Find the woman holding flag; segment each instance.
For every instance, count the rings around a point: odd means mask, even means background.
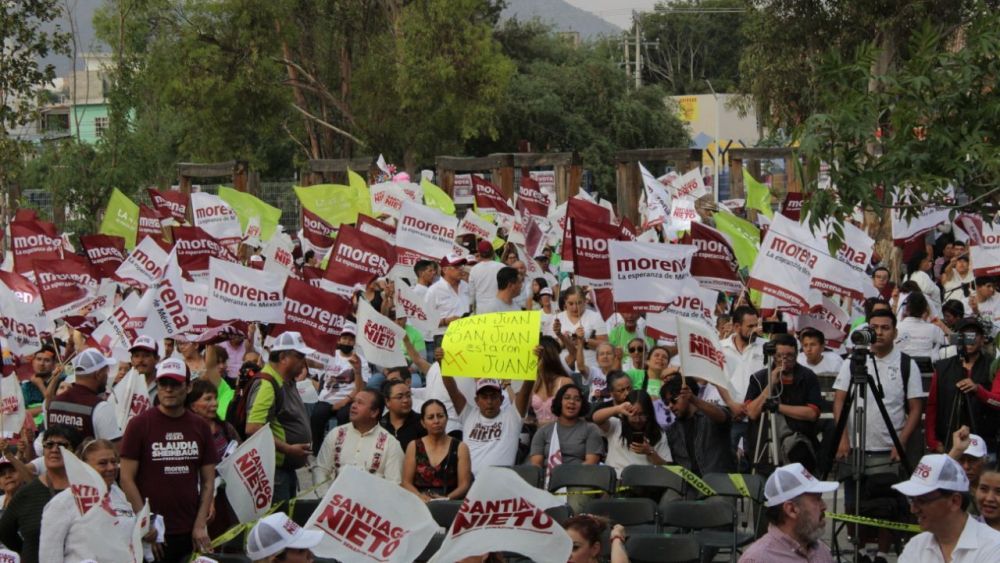
[[[124,493],[116,483],[119,464],[119,457],[112,443],[102,439],[91,439],[84,442],[77,452],[81,460],[94,469],[103,480],[107,491],[106,498],[85,498],[85,494],[76,497],[72,488],[68,488],[57,494],[46,506],[42,516],[39,555],[39,561],[60,561],[107,560],[108,554],[102,546],[118,551],[127,550],[130,545],[136,516]],[[84,485],[83,490],[90,488]]]

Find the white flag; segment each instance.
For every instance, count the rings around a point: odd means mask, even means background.
[[[703,379],[720,387],[728,390],[735,395],[734,391],[730,386],[725,370],[725,355],[721,347],[716,330],[702,322],[681,317],[677,317],[678,334],[678,347],[681,359],[681,368],[684,375]]]
[[[366,360],[378,366],[387,367],[407,365],[402,352],[402,340],[405,334],[405,329],[401,328],[392,320],[376,311],[368,302],[362,299],[358,301],[357,316],[357,343],[360,347]]]
[[[273,434],[268,423],[240,445],[233,454],[227,457],[217,465],[217,470],[226,483],[226,495],[234,512],[241,522],[253,521],[263,516],[270,506],[273,497],[275,462],[275,451]]]
[[[284,302],[283,289],[286,277],[278,274],[256,270],[214,258],[210,260],[209,271],[209,282],[210,291],[207,310],[208,316],[217,321],[239,320],[269,323],[284,323]]]
[[[396,306],[402,308],[409,324],[413,325],[416,329],[427,335],[431,334],[437,329],[441,319],[436,309],[428,304],[423,296],[419,295],[412,289],[404,284],[397,284]]]
[[[73,497],[80,515],[85,515],[94,507],[99,505],[105,498],[108,493],[108,488],[104,480],[95,469],[75,456],[72,452],[64,447],[60,447],[67,477]]]
[[[435,209],[408,201],[403,201],[400,213],[400,219],[396,232],[397,262],[411,267],[418,260],[423,258],[437,260],[452,252],[453,242],[456,235],[458,220]]]
[[[261,225],[261,220],[259,215],[253,215],[248,218],[246,228],[243,234],[243,244],[257,248],[261,247],[261,236],[262,232]]]
[[[665,223],[669,219],[671,208],[671,197],[666,187],[660,182],[640,163],[639,166],[643,181],[646,211],[643,223],[643,229],[659,224]]]
[[[805,227],[780,214],[774,217],[773,224],[768,230],[750,272],[748,286],[763,293],[795,306],[800,310],[807,310],[811,276],[820,259],[820,249],[815,237]]]
[[[128,371],[122,379],[114,387],[112,395],[115,402],[117,419],[120,428],[125,428],[132,418],[152,407],[145,378],[133,368]]]
[[[700,167],[696,167],[682,175],[671,183],[670,187],[674,198],[687,198],[697,199],[709,193],[704,183]]]
[[[26,417],[26,410],[20,384],[16,375],[11,375],[0,378],[0,416],[0,436],[8,439],[20,432]]]
[[[42,344],[40,338],[41,332],[51,332],[51,322],[46,316],[42,308],[40,299],[33,299],[30,295],[12,290],[0,279],[0,336],[6,338],[7,344],[14,355],[22,357],[31,354],[40,349]]]
[[[294,244],[290,236],[281,232],[275,232],[262,251],[261,256],[265,259],[263,271],[278,274],[286,278],[293,273],[294,266],[294,259],[293,254]]]
[[[191,193],[191,207],[195,226],[199,227],[228,247],[233,254],[237,254],[239,244],[242,239],[243,232],[237,215],[229,204],[217,196],[203,192]]]
[[[153,237],[145,237],[132,251],[126,259],[115,272],[115,277],[123,282],[135,287],[144,288],[155,284],[163,275],[168,253],[157,243]]]
[[[664,310],[668,304],[688,289],[697,286],[697,282],[689,275],[693,256],[697,250],[696,246],[690,245],[649,243],[633,241],[612,241],[608,243],[612,287],[618,308],[637,311],[656,312]]]
[[[193,324],[187,312],[184,294],[184,285],[175,249],[169,255],[166,263],[163,276],[151,291],[151,310],[147,317],[147,329],[150,336],[154,335],[172,338],[191,329]]]
[[[353,466],[344,466],[306,524],[304,528],[322,531],[325,538],[311,551],[320,557],[355,562],[391,562],[408,563],[414,561],[428,544],[438,528],[424,502],[411,493]]]
[[[448,563],[472,556],[492,552],[514,552],[536,561],[567,561],[572,549],[572,541],[564,529],[543,510],[563,505],[562,501],[550,493],[531,486],[510,469],[499,467],[488,467],[481,470],[461,506],[439,550],[430,561],[434,563]]]
[[[457,236],[468,234],[472,234],[480,239],[492,242],[496,236],[497,228],[496,224],[487,220],[475,213],[472,209],[468,209],[465,216],[459,224]]]

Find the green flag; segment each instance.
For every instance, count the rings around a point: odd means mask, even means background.
[[[745,207],[748,209],[754,209],[764,213],[767,217],[772,218],[774,213],[771,207],[771,194],[769,189],[766,185],[758,182],[745,167],[743,170],[743,178],[746,189],[746,200]]]
[[[110,197],[99,231],[102,234],[122,237],[125,241],[126,248],[130,249],[135,248],[139,216],[139,206],[115,187]]]
[[[349,169],[348,172],[349,185],[352,190],[354,200],[354,204],[360,213],[364,213],[365,215],[374,216],[371,205],[371,194],[366,182],[362,176]]]
[[[732,244],[740,267],[751,268],[759,250],[760,238],[760,231],[755,225],[743,219],[739,218],[727,211],[718,211],[713,216],[718,230],[728,235]]]
[[[307,187],[294,186],[295,191],[303,207],[314,213],[335,228],[341,224],[356,223],[358,214],[364,212],[356,203],[356,190],[349,186],[333,184],[320,184]],[[370,214],[370,201],[368,201],[368,208]]]
[[[246,231],[248,221],[254,216],[260,217],[261,241],[266,241],[270,239],[277,227],[282,213],[280,209],[269,205],[251,194],[226,187],[219,187],[218,196],[232,207],[239,219],[242,232]]]
[[[452,199],[440,188],[425,178],[422,178],[420,184],[423,190],[424,201],[426,206],[434,208],[446,214],[455,216],[455,206]]]

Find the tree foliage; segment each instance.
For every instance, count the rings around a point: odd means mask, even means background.
[[[798,137],[809,171],[814,173],[821,162],[831,163],[831,178],[837,190],[813,190],[807,203],[815,221],[830,216],[841,222],[859,206],[883,217],[897,195],[905,216],[913,216],[928,205],[950,205],[944,198],[949,185],[958,189],[965,209],[993,215],[1000,207],[1000,150],[997,135],[1000,130],[1000,94],[996,87],[1000,69],[1000,14],[990,11],[971,20],[956,37],[954,28],[930,20],[914,33],[905,47],[907,56],[886,73],[873,73],[873,62],[881,55],[872,43],[862,47],[856,57],[845,58],[833,55],[818,66],[818,76],[826,86],[816,99],[825,110],[807,118]]]
[[[683,0],[669,3],[659,2],[652,12],[643,13],[640,20],[643,39],[657,45],[644,47],[644,80],[662,84],[672,95],[709,93],[707,79],[718,92],[733,91],[739,82],[739,62],[745,41],[741,27],[742,13],[738,11],[745,6],[744,0]]]

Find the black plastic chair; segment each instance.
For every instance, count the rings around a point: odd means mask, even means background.
[[[659,522],[656,503],[646,498],[610,498],[608,499],[594,499],[587,502],[584,508],[584,513],[607,517],[614,523],[624,525],[630,534],[639,533],[659,533]]]
[[[462,505],[463,500],[434,500],[426,504],[432,516],[437,524],[447,530],[451,525]]]
[[[752,534],[737,531],[734,527],[735,517],[735,508],[723,499],[702,501],[679,501],[663,503],[659,506],[661,522],[665,526],[674,526],[691,531],[701,547],[716,550],[730,550],[731,559],[735,561],[738,548],[753,542],[756,537]]]
[[[710,473],[703,476],[703,480],[716,491],[718,496],[732,500],[736,510],[734,525],[734,529],[755,534],[761,533],[766,527],[764,515],[764,478],[756,474],[741,474],[750,496],[746,498],[736,487],[729,474],[721,473]],[[740,521],[741,515],[743,518],[742,525]]]
[[[574,515],[571,507],[567,503],[562,505],[547,509],[544,512],[554,519],[558,523],[561,525],[568,519]]]
[[[696,563],[700,561],[700,546],[694,537],[687,535],[667,535],[637,534],[628,538],[625,546],[631,563]]]
[[[548,490],[553,492],[565,487],[581,487],[592,490],[597,489],[612,495],[615,491],[617,477],[614,469],[610,466],[574,464],[562,464],[553,468],[549,479]]]
[[[440,548],[446,535],[445,533],[436,533],[431,539],[431,540],[421,553],[416,559],[416,562],[423,563],[430,560]]]
[[[506,466],[500,466],[512,470],[525,481],[533,487],[538,488],[542,488],[544,481],[544,473],[541,467],[529,464],[520,464],[522,465]]]
[[[308,520],[318,507],[321,499],[298,499],[296,501],[291,514],[289,515],[292,520],[301,526],[304,526]]]
[[[643,496],[652,495],[658,502],[667,491],[673,491],[682,497],[686,494],[688,486],[680,476],[661,466],[651,465],[629,465],[622,470],[620,481],[620,485],[629,489],[623,495],[628,496]]]

